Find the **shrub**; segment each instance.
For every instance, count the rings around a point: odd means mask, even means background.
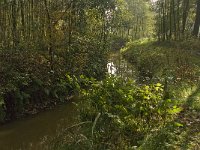
[[[125,80],[121,78],[115,77],[109,77],[104,80],[100,82],[93,82],[92,86],[87,90],[83,90],[83,97],[85,101],[80,102],[79,106],[81,121],[93,121],[92,131],[92,135],[87,129],[86,133],[87,137],[89,137],[92,142],[95,149],[120,149],[125,147],[123,146],[129,147],[136,146],[140,145],[140,141],[143,140],[145,135],[149,132],[157,129],[165,125],[165,123],[171,120],[175,114],[176,114],[182,110],[177,105],[177,100],[163,99],[164,96],[163,87],[161,84],[155,84],[137,87],[133,80]]]
[[[56,101],[58,102],[62,100],[59,94],[65,93],[64,96],[69,93],[68,89],[71,90],[71,89],[67,87],[63,88],[63,92],[61,93],[61,86],[62,84],[61,79],[64,79],[65,71],[66,71],[59,60],[54,62],[54,70],[51,70],[46,54],[32,51],[5,50],[0,52],[0,86],[1,84],[0,90],[3,100],[5,106],[6,116],[6,120],[14,119],[15,118],[28,113],[36,113],[35,110],[43,109],[49,105],[53,105]]]

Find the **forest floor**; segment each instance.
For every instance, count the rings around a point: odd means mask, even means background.
[[[186,99],[186,103],[184,104],[183,111],[178,115],[177,120],[178,121],[183,125],[177,132],[176,135],[178,137],[177,144],[178,145],[183,149],[196,149],[194,150],[200,149],[200,88],[198,88]]]
[[[186,141],[182,143],[187,145],[188,144],[193,144],[189,141],[193,142],[194,145],[195,144],[196,149],[200,148],[200,88],[196,88],[198,89],[190,95],[187,99],[186,104],[186,108],[185,106],[184,110],[179,116],[180,121],[184,124],[185,124],[187,131],[187,135],[186,133],[185,139]]]
[[[161,129],[155,134],[154,132],[149,138],[143,146],[142,144],[142,149],[159,150],[160,148],[168,150],[199,150],[200,148],[200,90],[198,87],[198,89],[194,91],[191,95],[187,97],[185,102],[183,105],[183,109],[181,113],[171,122],[167,124],[168,125]]]

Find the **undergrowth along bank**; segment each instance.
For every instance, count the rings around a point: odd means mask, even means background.
[[[55,149],[103,149],[148,149],[152,150],[161,149],[180,149],[178,148],[192,149],[199,148],[200,130],[198,126],[199,122],[199,101],[198,97],[199,91],[199,82],[198,78],[199,72],[199,68],[198,49],[189,51],[185,45],[186,42],[174,43],[173,44],[167,43],[147,42],[141,43],[136,42],[130,43],[124,48],[122,53],[125,59],[134,65],[138,72],[136,80],[131,79],[109,76],[105,79],[101,81],[93,80],[86,89],[82,90],[82,101],[77,104],[80,114],[80,124],[72,127],[75,132],[71,132],[71,130],[66,130],[61,137],[55,137],[52,141],[60,141],[56,144],[50,145]],[[198,48],[198,41],[187,41],[194,44]]]

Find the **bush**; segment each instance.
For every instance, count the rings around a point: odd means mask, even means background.
[[[81,37],[79,36],[81,35],[74,35],[73,38],[73,42],[70,47],[70,50],[62,53],[66,53],[66,56],[65,54],[64,58],[66,61],[66,66],[68,73],[69,71],[71,75],[74,75],[79,76],[83,74],[88,77],[93,77],[99,79],[101,79],[105,77],[106,68],[107,58],[107,49],[108,45],[104,44],[92,37],[87,36]]]
[[[6,120],[11,120],[21,116],[21,115],[28,114],[36,113],[38,110],[46,108],[51,106],[58,102],[63,101],[64,97],[66,99],[67,95],[71,89],[69,86],[62,82],[62,79],[65,79],[65,73],[66,71],[59,59],[54,62],[54,70],[51,70],[49,62],[45,53],[36,52],[32,51],[5,50],[0,52],[0,91],[3,98],[3,102],[5,106]]]
[[[140,87],[136,86],[133,80],[125,80],[121,78],[115,77],[109,77],[101,82],[93,82],[92,86],[87,90],[83,90],[83,97],[84,101],[81,101],[79,105],[80,115],[81,121],[85,122],[89,121],[93,122],[92,126],[86,128],[84,134],[92,143],[92,147],[95,149],[125,149],[125,147],[130,148],[134,146],[139,146],[141,141],[143,140],[147,133],[158,129],[164,126],[166,122],[172,120],[173,116],[182,110],[177,105],[177,100],[163,99],[164,96],[163,87],[161,84],[155,84],[143,86]],[[92,129],[92,131],[87,129]]]

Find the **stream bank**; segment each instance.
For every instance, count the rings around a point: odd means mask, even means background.
[[[68,102],[61,105],[53,106],[56,107],[33,115],[30,115],[27,117],[10,122],[0,126],[0,146],[2,150],[26,150],[28,149],[33,150],[37,149],[38,150],[43,150],[42,143],[44,143],[45,139],[49,139],[52,137],[56,137],[58,133],[62,132],[62,129],[69,127],[75,124],[78,113],[74,103],[79,98],[75,97]],[[124,77],[134,77],[135,73],[131,65],[121,57],[120,52],[116,52],[111,54],[107,65],[108,69],[108,73]],[[112,72],[109,72],[109,68],[110,70]]]

